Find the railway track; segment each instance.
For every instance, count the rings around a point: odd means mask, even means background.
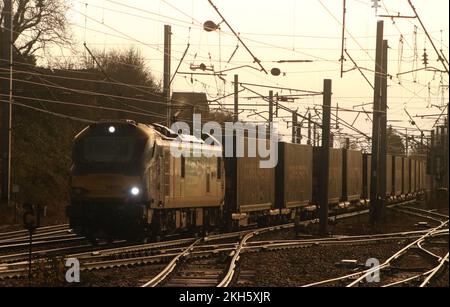
[[[265,228],[252,231],[234,233],[233,235],[244,236],[234,243],[227,243],[225,249],[223,245],[200,246],[201,242],[210,242],[214,240],[222,240],[230,238],[230,234],[218,235],[213,238],[205,238],[196,241],[191,245],[176,255],[168,265],[157,275],[151,280],[141,287],[152,287],[161,286],[175,287],[186,286],[191,287],[195,286],[210,287],[212,286],[225,287],[231,284],[236,275],[239,260],[242,252],[248,240],[254,236],[265,232],[289,228],[293,227],[292,223],[284,225]],[[206,253],[214,255],[212,258],[199,259],[192,256],[200,254],[198,253]],[[205,249],[201,251],[194,251],[199,248]]]
[[[8,241],[16,239],[23,239],[28,237],[28,231],[26,230],[18,230],[20,231],[4,232],[0,233],[0,244],[4,241]],[[61,231],[61,232],[68,231],[69,229],[69,225],[67,224],[63,224],[61,225],[49,226],[41,227],[35,230],[34,236],[37,236],[41,234],[47,234],[56,232]]]
[[[423,217],[440,225],[427,230],[418,238],[394,254],[382,263],[371,268],[363,270],[343,276],[314,283],[306,285],[304,287],[312,287],[336,285],[340,286],[345,285],[348,287],[363,286],[394,287],[409,285],[424,287],[432,283],[444,269],[448,264],[448,256],[449,216],[432,211],[411,207],[399,206],[393,209],[403,213]],[[431,249],[435,244],[442,245],[438,248]],[[446,241],[442,241],[442,237],[447,237]]]
[[[167,269],[167,274],[158,275],[156,281],[146,283],[147,286],[172,285],[204,285],[222,285],[226,286],[236,280],[236,275],[238,271],[241,278],[253,274],[249,272],[239,272],[238,267],[239,260],[242,253],[251,252],[261,252],[275,250],[307,247],[317,245],[356,245],[374,243],[392,240],[412,240],[425,234],[427,230],[381,235],[327,238],[325,239],[253,241],[249,241],[249,239],[265,232],[278,229],[292,228],[295,224],[287,224],[281,226],[208,236],[200,240],[192,238],[157,243],[118,247],[100,246],[95,249],[88,245],[82,245],[64,248],[57,248],[36,252],[36,256],[44,258],[49,255],[63,255],[67,258],[76,258],[80,260],[82,270],[89,270],[106,269],[134,265],[170,263],[163,271]],[[27,262],[23,262],[25,253],[20,253],[0,256],[0,278],[5,278],[21,276],[25,275]],[[331,217],[330,221],[367,213],[367,209],[357,212],[349,213]],[[302,221],[304,225],[318,222],[318,220]],[[409,211],[413,214],[427,214],[413,209]],[[231,243],[213,243],[221,240],[231,240]],[[437,219],[437,215],[433,214],[434,218]]]
[[[73,233],[67,224],[63,225],[58,225],[39,228],[33,233],[33,238],[32,247],[34,250],[49,247],[47,248],[79,244],[87,239],[80,237]],[[0,264],[3,256],[8,256],[12,254],[17,254],[30,248],[28,230],[21,230],[12,232],[0,233]]]
[[[183,249],[185,245],[193,242],[196,238],[187,238],[156,243],[133,245],[121,245],[127,242],[116,242],[115,244],[120,246],[102,245],[94,246],[89,243],[75,246],[63,247],[41,250],[33,252],[33,263],[46,262],[46,258],[53,257],[76,258],[80,260],[82,270],[90,270],[114,268],[131,265],[162,263],[168,259],[175,256]],[[28,253],[23,252],[0,255],[0,279],[19,277],[25,275],[27,271],[28,261]],[[221,238],[226,238],[239,237],[243,232],[236,232],[219,235],[213,235],[207,238],[210,243]],[[48,242],[42,242],[43,246],[48,246]]]
[[[349,236],[333,238],[300,240],[258,241],[249,242],[249,240],[261,233],[269,231],[278,230],[275,228],[267,228],[259,231],[247,232],[240,241],[232,243],[206,245],[201,241],[197,241],[176,255],[166,268],[151,280],[142,286],[147,287],[163,286],[174,287],[178,287],[187,286],[191,287],[200,286],[213,286],[226,287],[236,281],[236,275],[239,273],[241,278],[247,278],[253,272],[239,272],[238,266],[239,261],[242,254],[248,252],[261,252],[306,247],[320,245],[355,245],[376,243],[394,240],[411,240],[422,236],[428,232],[427,230],[364,236]],[[210,255],[209,259],[206,255]]]

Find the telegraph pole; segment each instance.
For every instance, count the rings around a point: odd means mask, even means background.
[[[302,133],[303,123],[300,123],[297,128],[297,144],[301,144],[302,140],[303,136],[302,138]]]
[[[237,122],[239,118],[239,78],[237,74],[235,75],[234,76],[234,122]]]
[[[406,145],[405,152],[406,157],[408,157],[409,145],[408,133],[408,129],[406,128],[405,130],[406,134],[405,139],[406,137],[406,143],[405,141]]]
[[[10,180],[11,168],[11,132],[12,110],[12,66],[13,62],[12,55],[13,33],[13,15],[12,0],[4,0],[4,13],[3,28],[2,47],[2,66],[9,68],[9,80],[4,79],[2,82],[2,97],[1,135],[1,145],[2,173],[1,196],[1,203],[9,204],[10,198],[10,188],[11,184]]]
[[[163,90],[163,94],[167,108],[167,127],[171,127],[172,117],[171,119],[172,113],[171,107],[172,109],[170,93],[171,69],[171,26],[166,24],[164,27],[164,71]]]
[[[313,146],[317,146],[317,126],[314,122],[313,129]]]
[[[273,123],[273,105],[274,101],[273,96],[273,91],[271,91],[273,90],[269,91],[269,124],[272,123]]]
[[[449,106],[447,106],[447,112],[446,129],[445,148],[444,153],[446,172],[446,182],[445,186],[447,190],[447,198],[448,200],[449,186],[449,159],[448,154],[449,156],[449,119],[450,121],[449,114]]]
[[[308,138],[307,145],[311,145],[312,144],[311,139],[311,114],[309,111],[308,116]]]
[[[445,187],[447,190],[447,198],[448,200],[449,186],[449,156],[448,158],[449,152],[449,118],[448,116],[449,112],[449,108],[447,105],[447,118],[445,124],[446,128],[445,147],[444,151],[445,167],[446,167],[445,172],[446,172],[445,179]]]
[[[378,179],[380,148],[379,149],[380,133],[380,123],[381,89],[381,84],[383,49],[383,35],[384,25],[383,21],[378,21],[377,26],[376,56],[375,73],[374,97],[373,112],[372,146],[371,167],[371,180],[370,203],[370,217],[372,225],[378,222],[379,218],[378,214],[379,198],[380,193],[378,185]]]
[[[297,131],[297,125],[298,119],[297,114],[298,113],[294,112],[292,114],[292,143],[295,144],[297,143],[297,135],[296,137]]]
[[[382,68],[383,72],[381,76],[382,81],[381,87],[380,130],[380,145],[379,168],[379,175],[380,181],[379,186],[380,202],[378,205],[378,209],[377,216],[382,218],[384,214],[384,209],[386,205],[386,194],[387,186],[386,188],[387,180],[386,166],[387,146],[387,86],[388,50],[388,41],[383,39],[383,55]]]
[[[320,210],[320,231],[321,235],[328,235],[328,200],[329,170],[330,136],[331,114],[332,81],[327,78],[324,82],[323,98],[322,139],[320,177],[320,193],[320,204],[319,202]]]

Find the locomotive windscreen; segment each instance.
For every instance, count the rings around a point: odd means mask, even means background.
[[[116,137],[113,138],[109,137],[92,137],[84,139],[83,153],[83,157],[85,161],[90,162],[115,162],[120,163],[129,162],[132,160],[133,154],[134,143],[132,139],[128,138]]]

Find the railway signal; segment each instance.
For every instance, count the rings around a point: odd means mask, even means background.
[[[29,233],[29,255],[28,260],[29,264],[28,277],[30,285],[31,285],[32,271],[32,244],[33,240],[32,239],[33,233],[36,229],[40,227],[40,217],[41,209],[39,205],[35,206],[29,203],[25,203],[24,205],[23,222],[25,227]]]

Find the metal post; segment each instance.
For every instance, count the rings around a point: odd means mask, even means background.
[[[273,123],[273,102],[274,104],[273,95],[273,91],[271,91],[273,90],[269,91],[269,124],[272,123]]]
[[[434,169],[435,171],[435,158],[434,160],[435,154],[435,132],[433,129],[431,132],[429,147],[428,150],[428,161],[427,166],[428,174],[432,176],[436,175],[435,174]]]
[[[422,155],[424,154],[423,150],[424,146],[424,141],[423,143],[424,139],[424,134],[425,133],[421,132],[420,143],[420,154]]]
[[[298,113],[294,112],[292,114],[292,142],[293,144],[297,143],[297,135],[296,137],[297,131],[297,114]]]
[[[380,139],[379,166],[378,164],[379,172],[379,192],[380,202],[377,207],[377,216],[381,218],[384,214],[384,209],[386,205],[387,183],[386,163],[387,149],[387,86],[388,78],[387,80],[388,57],[388,41],[384,39],[383,44],[382,73],[381,78],[382,79],[381,86],[381,91],[380,120]]]
[[[329,143],[330,134],[331,114],[331,105],[332,85],[332,81],[327,78],[324,82],[323,98],[322,137],[321,160],[320,175],[319,179],[320,185],[319,190],[320,188],[320,204],[319,202],[320,210],[320,231],[321,235],[328,235],[328,201],[329,169],[329,154],[330,150]]]
[[[239,118],[239,78],[237,74],[235,75],[234,76],[234,121],[237,122]]]
[[[431,137],[430,146],[432,149],[435,145],[435,132],[433,129],[431,132]]]
[[[307,145],[311,145],[312,144],[311,139],[311,113],[308,113],[308,138]]]
[[[165,25],[164,28],[164,72],[163,89],[163,93],[165,101],[167,108],[167,126],[170,127],[172,119],[171,116],[171,105],[170,90],[171,68],[171,25]]]
[[[408,157],[409,151],[409,142],[408,133],[408,129],[406,128],[405,130],[406,134],[405,138],[406,138],[405,144],[406,142],[405,152],[405,156]]]
[[[350,148],[350,140],[351,139],[347,138],[345,140],[345,149],[349,150]]]
[[[318,139],[317,130],[317,126],[314,122],[313,129],[313,144],[314,146],[318,146]]]
[[[442,163],[443,165],[441,169],[441,187],[445,188],[446,186],[446,182],[445,182],[447,170],[447,166],[446,162],[448,158],[443,154],[445,154],[446,146],[446,137],[447,137],[445,133],[446,123],[442,126],[441,127],[441,148],[443,155]]]
[[[377,214],[379,192],[378,187],[378,175],[379,149],[379,139],[380,133],[379,129],[380,125],[380,118],[379,114],[381,101],[381,82],[382,64],[383,42],[383,31],[384,25],[383,21],[378,21],[377,26],[376,56],[375,73],[374,97],[373,112],[372,146],[371,167],[371,177],[370,206],[370,217],[372,225],[373,225],[377,222],[379,218]]]
[[[342,29],[342,33],[341,52],[341,56],[340,60],[341,64],[341,73],[340,75],[342,79],[344,72],[344,63],[345,59],[344,55],[345,47],[345,37],[346,19],[346,0],[343,0],[343,14]]]
[[[12,0],[4,0],[4,4],[3,13],[4,11],[3,23],[2,52],[2,60],[1,66],[9,68],[9,80],[5,79],[2,82],[2,94],[1,98],[2,102],[1,131],[1,145],[2,173],[1,196],[0,203],[4,203],[9,204],[10,198],[10,194],[11,152],[11,132],[12,110],[12,66],[13,62],[12,58],[13,26],[13,15]]]
[[[32,274],[32,237],[33,231],[30,227],[29,232],[29,254],[28,261],[29,263],[28,272],[29,286],[31,286]]]
[[[444,153],[445,165],[446,169],[445,170],[446,174],[445,181],[445,188],[447,189],[447,193],[450,193],[449,192],[449,156],[448,158],[449,152],[449,118],[448,116],[449,112],[449,108],[447,105],[447,117],[445,125],[446,127],[445,146]],[[447,195],[448,198],[448,194]]]
[[[301,144],[303,138],[302,133],[303,124],[301,123],[300,123],[297,128],[297,143],[300,144]]]

